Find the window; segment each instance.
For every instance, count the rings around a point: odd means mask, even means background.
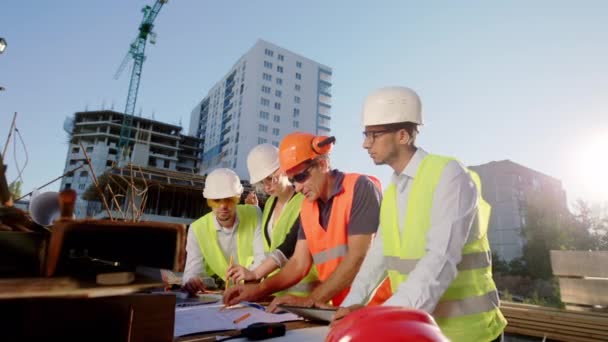
[[[267,86],[264,86],[263,84],[262,88],[262,92],[266,93],[270,93],[271,92],[271,88]]]
[[[265,49],[265,55],[272,57],[273,55],[273,51],[268,49]]]
[[[281,66],[277,66],[277,72],[282,73],[283,73],[283,67]]]
[[[278,136],[279,134],[279,128],[274,128],[272,129],[272,133],[274,136]]]
[[[294,98],[294,102],[296,103],[300,103],[300,99],[301,100],[299,96],[295,96]]]
[[[269,117],[269,113],[264,111],[260,111],[260,113],[259,117],[263,119],[268,119]]]
[[[270,103],[269,99],[263,98],[261,98],[261,104],[264,106],[269,106],[269,102]]]
[[[283,81],[282,79],[277,77],[276,80],[276,84],[278,85],[282,85],[282,81]]]
[[[301,85],[300,84],[296,84],[295,86],[295,90],[298,91],[302,90],[301,89]]]
[[[277,102],[274,103],[274,108],[278,110],[282,109],[281,108],[281,104]]]
[[[272,145],[276,147],[279,147],[279,142],[275,141],[272,141]]]
[[[65,188],[65,190],[70,189],[71,189],[71,183],[66,183],[65,186],[64,190]]]
[[[280,90],[276,90],[275,92],[275,96],[277,97],[281,97],[282,96],[282,92]]]
[[[280,116],[278,115],[274,115],[273,117],[273,121],[279,123],[280,121]]]
[[[268,130],[268,126],[260,124],[258,126],[258,131],[261,132],[267,132]]]
[[[301,68],[302,67],[302,63],[299,61],[297,61],[296,64],[297,68]]]
[[[79,153],[80,149],[78,147],[74,147],[73,149],[72,147],[72,153]]]
[[[263,144],[267,142],[267,139],[260,137],[258,137],[258,144]]]
[[[293,113],[293,117],[296,118],[294,117],[299,117],[300,111],[298,108],[294,108]]]
[[[301,80],[301,74],[300,73],[296,73],[296,79]]]
[[[299,128],[299,121],[295,121],[294,119],[293,123],[293,127],[295,128]]]
[[[279,61],[284,61],[284,56],[282,54],[278,54],[277,58],[278,58]]]
[[[87,147],[86,148],[86,152],[88,153],[93,152],[93,147],[91,146]]]
[[[267,61],[264,61],[264,67],[270,69],[272,69],[272,63]]]
[[[85,190],[86,186],[86,183],[82,183],[78,185],[78,189],[81,190]]]
[[[88,172],[86,171],[81,171],[79,175],[81,177],[88,177]]]
[[[267,81],[271,81],[272,80],[272,76],[268,74],[264,73],[263,74],[263,79]]]

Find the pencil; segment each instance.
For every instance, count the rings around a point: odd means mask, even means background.
[[[246,319],[252,315],[249,313],[247,313],[233,321],[234,324],[237,324],[245,320]]]
[[[229,262],[229,267],[230,269],[233,265],[233,257],[231,254]],[[230,287],[231,281],[230,279],[227,279],[225,288],[228,289]]]

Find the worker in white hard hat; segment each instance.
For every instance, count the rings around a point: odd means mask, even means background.
[[[268,143],[255,146],[249,153],[247,159],[247,165],[250,177],[250,181],[258,191],[263,192],[269,196],[265,203],[262,218],[262,223],[261,227],[267,259],[253,271],[241,265],[235,265],[228,270],[228,277],[237,283],[241,281],[259,281],[271,274],[276,274],[279,268],[283,267],[293,254],[298,237],[298,229],[300,221],[299,215],[304,196],[300,193],[296,193],[294,187],[289,181],[285,173],[280,170],[279,159],[279,149]],[[298,283],[287,290],[274,294],[279,295],[287,293],[298,296],[307,296],[319,284],[314,266],[307,276]],[[257,197],[254,191],[248,194],[246,202],[250,204],[258,205]]]
[[[249,268],[256,268],[264,259],[264,248],[260,226],[261,222],[261,210],[256,205],[238,205],[243,189],[239,177],[234,171],[224,168],[220,168],[213,171],[206,177],[203,195],[212,211],[191,224],[188,234],[186,247],[187,255],[186,264],[183,279],[183,288],[192,295],[205,289],[203,278],[215,275],[223,280],[228,284],[227,271],[231,264],[237,264]]]
[[[491,269],[491,254],[487,235],[490,207],[482,198],[479,177],[453,158],[428,153],[415,144],[419,126],[423,124],[420,99],[414,91],[405,87],[385,87],[372,92],[365,101],[362,112],[364,129],[363,145],[376,165],[388,164],[394,171],[391,183],[384,193],[380,211],[380,229],[348,294],[335,318],[339,319],[365,305],[366,300],[385,276],[390,278],[392,296],[382,305],[406,307],[423,310],[432,315],[445,335],[452,341],[486,341],[501,340],[506,321],[499,309],[499,300]]]

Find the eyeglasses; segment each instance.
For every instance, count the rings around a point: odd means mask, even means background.
[[[372,145],[374,143],[376,138],[383,135],[387,133],[390,133],[398,131],[398,129],[384,129],[386,130],[370,131],[366,131],[362,132],[364,136],[364,141],[367,142],[369,141]]]
[[[213,208],[216,208],[222,205],[222,204],[227,205],[231,205],[236,204],[240,201],[240,197],[236,196],[232,197],[220,199],[208,199],[209,206]]]
[[[310,175],[310,169],[317,165],[314,162],[301,172],[292,176],[293,177],[288,178],[289,182],[293,184],[298,183],[303,183],[309,179]]]
[[[277,183],[279,179],[279,175],[275,174],[272,174],[262,180],[262,184],[265,186],[269,186]]]

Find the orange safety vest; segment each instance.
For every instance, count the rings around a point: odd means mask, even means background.
[[[317,201],[303,201],[300,215],[302,227],[305,233],[308,246],[318,273],[318,278],[324,282],[336,269],[348,251],[348,235],[347,228],[349,223],[356,181],[361,174],[349,173],[344,176],[342,184],[343,191],[334,196],[330,215],[327,230],[323,229],[319,222],[320,213]],[[369,305],[380,304],[391,295],[390,283],[387,278],[378,289]],[[347,295],[350,289],[350,285],[331,299],[334,306],[339,306]],[[381,192],[381,186],[379,180],[372,176],[368,176],[377,187]]]

